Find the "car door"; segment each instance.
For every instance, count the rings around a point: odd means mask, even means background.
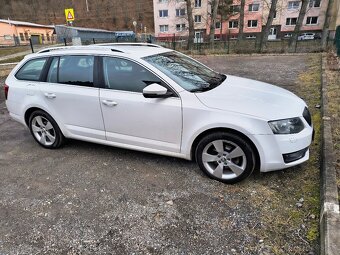
[[[81,139],[81,137],[100,139],[105,140],[106,138],[99,100],[99,88],[94,87],[94,56],[80,55],[68,55],[66,56],[54,57],[51,61],[50,67],[47,73],[46,80],[46,84],[40,87],[43,99],[52,115],[62,122],[71,135]]]
[[[100,89],[100,100],[105,126],[107,140],[118,143],[152,149],[175,152],[179,152],[180,150],[182,127],[182,118],[181,99],[174,93],[174,97],[164,98],[145,98],[142,93],[143,89],[148,85],[154,83],[158,83],[167,86],[158,77],[136,62],[127,59],[115,57],[102,57],[103,75],[103,81],[106,87]]]

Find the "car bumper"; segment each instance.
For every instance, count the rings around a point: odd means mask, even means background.
[[[308,160],[309,158],[309,147],[312,141],[314,131],[312,127],[308,127],[299,133],[290,135],[255,135],[254,139],[255,138],[259,145],[259,151],[261,163],[260,170],[262,172],[266,172],[279,170],[298,165]]]

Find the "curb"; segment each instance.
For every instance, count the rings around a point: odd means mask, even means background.
[[[323,135],[322,144],[321,189],[321,201],[320,224],[320,231],[321,255],[338,255],[340,250],[340,219],[338,193],[336,181],[336,172],[334,164],[334,156],[331,126],[329,117],[328,116],[328,98],[326,94],[327,90],[327,81],[325,72],[326,68],[327,55],[324,53],[322,56],[322,75],[321,79],[322,89],[321,93],[322,95],[322,137]]]

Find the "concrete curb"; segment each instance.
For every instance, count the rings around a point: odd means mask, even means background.
[[[322,147],[322,151],[321,196],[320,228],[321,248],[321,255],[338,255],[340,250],[340,221],[339,206],[338,193],[336,181],[336,172],[334,164],[335,160],[334,155],[331,127],[328,109],[327,84],[326,73],[325,75],[327,56],[324,52],[322,55],[322,75],[321,79],[322,87],[322,113],[323,117],[322,122],[322,134],[323,138]]]

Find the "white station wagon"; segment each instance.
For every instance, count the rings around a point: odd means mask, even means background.
[[[11,117],[29,128],[33,137],[41,146],[51,149],[59,148],[67,138],[77,139],[107,145],[182,158],[196,161],[205,174],[212,178],[227,183],[235,183],[249,176],[255,168],[263,172],[282,169],[296,165],[308,160],[313,131],[310,113],[304,101],[289,91],[266,83],[219,73],[189,57],[175,51],[151,44],[109,44],[97,46],[86,46],[46,49],[34,54],[29,55],[14,68],[5,83],[6,104]]]

